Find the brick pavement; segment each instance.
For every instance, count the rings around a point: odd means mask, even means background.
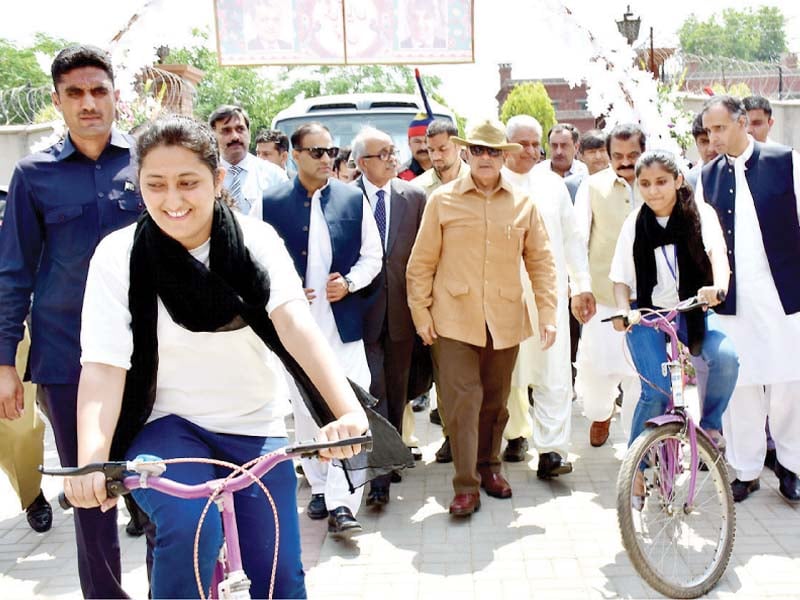
[[[359,517],[365,532],[347,544],[327,538],[325,523],[301,517],[304,556],[309,596],[326,600],[364,598],[439,600],[454,597],[464,600],[491,598],[642,598],[659,597],[638,578],[622,548],[616,522],[614,485],[625,441],[615,422],[610,443],[599,449],[588,447],[588,427],[576,404],[573,420],[573,474],[545,484],[535,478],[536,457],[529,462],[505,466],[515,494],[509,501],[482,496],[482,509],[470,519],[455,521],[446,514],[451,495],[451,466],[433,463],[433,455],[440,442],[440,429],[428,423],[426,414],[417,415],[418,434],[423,441],[424,460],[405,474],[403,482],[392,487],[391,504],[380,514],[364,508]],[[737,508],[737,534],[731,564],[711,598],[800,598],[800,508],[790,506],[778,496],[776,478],[765,470],[761,490]],[[31,532],[5,479],[0,477],[0,595],[4,598],[80,598],[71,515],[55,508],[54,528],[44,535]],[[123,529],[126,518],[121,510],[120,535],[123,554],[123,584],[133,597],[146,598],[143,540],[127,538]],[[45,460],[48,465],[58,464],[52,439],[48,436]],[[58,481],[44,480],[45,493],[53,499],[59,488]],[[298,493],[302,513],[309,496],[309,488],[302,482]]]

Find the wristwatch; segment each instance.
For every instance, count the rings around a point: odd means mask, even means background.
[[[344,281],[345,281],[348,293],[352,293],[356,291],[354,283],[347,277],[343,277]]]

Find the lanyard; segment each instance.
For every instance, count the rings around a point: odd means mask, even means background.
[[[660,246],[664,258],[670,272],[677,286],[677,277],[676,273],[677,267],[677,255],[676,248],[673,244],[673,261],[671,264],[667,254],[664,245]]]

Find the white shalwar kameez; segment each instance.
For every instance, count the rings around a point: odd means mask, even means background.
[[[732,341],[741,361],[737,385],[723,418],[723,430],[727,444],[726,457],[741,481],[750,481],[760,476],[766,451],[765,422],[769,416],[770,432],[775,443],[777,458],[781,465],[795,473],[800,470],[800,370],[796,352],[800,333],[800,312],[786,316],[771,273],[753,200],[747,181],[745,164],[753,152],[752,138],[747,148],[739,157],[731,158],[735,174],[735,239],[736,315],[719,315],[722,328]],[[800,154],[792,152],[794,189],[800,219]],[[698,203],[703,201],[702,181],[698,181],[696,196]]]
[[[558,303],[556,313],[556,338],[552,348],[542,350],[538,332],[538,313],[530,281],[521,262],[520,269],[525,299],[534,332],[533,336],[521,342],[512,380],[508,402],[509,420],[505,433],[506,440],[532,436],[537,453],[556,452],[566,459],[570,444],[572,394],[569,328],[569,288],[571,284],[574,294],[591,291],[590,279],[584,241],[578,231],[570,196],[562,178],[548,170],[532,170],[525,174],[518,174],[504,167],[502,175],[516,187],[529,193],[541,216],[551,243],[550,247],[556,265]],[[535,399],[532,423],[530,418],[527,390],[531,385]]]
[[[312,194],[305,287],[313,289],[317,297],[309,304],[312,316],[328,341],[345,375],[367,391],[371,381],[363,340],[345,343],[341,340],[330,302],[326,299],[326,288],[333,258],[330,234],[320,203],[321,188]],[[359,487],[351,494],[342,468],[314,459],[301,459],[303,471],[312,488],[312,494],[324,494],[328,511],[346,505],[355,516],[361,503],[364,487]],[[365,287],[380,273],[383,252],[377,227],[368,203],[365,198],[364,202],[361,235],[361,251],[359,259],[349,272],[340,275],[349,277],[357,290]],[[307,441],[315,438],[319,430],[309,413],[294,384],[290,382],[295,422],[295,436],[298,441]]]
[[[616,307],[596,302],[596,315],[587,323],[582,325],[575,366],[576,370],[575,390],[578,397],[583,403],[584,416],[592,422],[605,421],[613,415],[615,402],[620,384],[623,392],[622,426],[626,434],[630,431],[634,410],[641,393],[640,381],[625,341],[625,334],[615,330],[611,323],[601,321],[619,312]],[[576,192],[575,212],[578,228],[587,245],[584,251],[588,254],[588,242],[593,219],[587,177]],[[636,210],[642,203],[628,182],[621,178],[630,193],[632,210]]]

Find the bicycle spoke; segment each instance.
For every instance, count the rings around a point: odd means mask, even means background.
[[[632,561],[638,572],[659,591],[668,596],[683,596],[685,590],[701,590],[690,592],[701,594],[720,577],[729,559],[734,518],[724,462],[720,465],[721,455],[710,447],[706,439],[698,440],[698,460],[709,466],[707,471],[697,471],[692,487],[692,455],[689,441],[678,424],[668,428],[670,432],[665,436],[655,429],[633,449],[637,450],[624,463],[628,491],[634,482],[635,470],[630,470],[631,465],[647,464],[644,474],[648,493],[642,510],[636,515],[627,505],[625,509],[633,518],[627,522],[633,526],[629,533],[623,532],[623,541],[629,554],[634,546],[638,548],[639,558]],[[692,506],[688,505],[690,489],[693,489]],[[618,502],[631,501],[621,495]]]

